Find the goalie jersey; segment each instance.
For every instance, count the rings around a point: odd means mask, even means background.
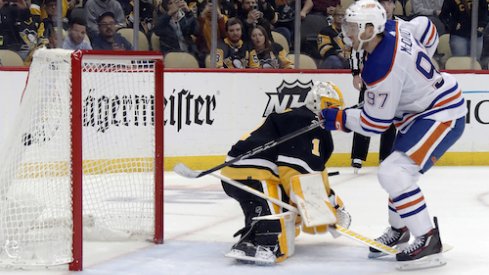
[[[365,94],[365,103],[362,109],[350,109],[346,111],[347,118],[346,127],[363,135],[370,135],[382,133],[393,123],[402,132],[408,129],[412,122],[421,119],[429,119],[442,122],[454,120],[463,117],[467,112],[459,85],[453,76],[437,71],[431,61],[430,57],[425,48],[419,41],[415,39],[410,28],[404,28],[397,22],[388,21],[383,38],[367,58],[361,76],[367,87]],[[388,24],[393,24],[394,28],[387,27]]]
[[[259,180],[273,180],[281,183],[288,194],[290,178],[296,175],[323,171],[328,160],[333,150],[333,141],[330,132],[319,127],[312,130],[285,142],[246,159],[241,160],[230,166],[226,167],[221,170],[222,174],[230,178],[237,180],[244,180],[248,179]],[[245,136],[232,147],[228,154],[228,159],[234,158],[240,155],[266,143],[277,139],[312,124],[317,119],[314,113],[304,106],[299,108],[290,109],[282,113],[273,113],[268,116],[260,127]]]

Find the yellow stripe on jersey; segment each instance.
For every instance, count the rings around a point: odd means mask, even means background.
[[[278,200],[282,200],[281,191],[279,186],[278,181],[266,180],[262,182],[262,186],[263,190],[266,190],[265,194],[266,194],[270,197],[274,198]],[[274,203],[268,202],[271,212],[271,214],[278,214],[282,213],[281,207]]]
[[[331,190],[329,182],[329,178],[327,170],[326,169],[321,173],[324,186],[326,190],[328,197],[331,193]]]
[[[276,262],[281,262],[285,260],[288,256],[289,255],[288,246],[287,236],[286,232],[286,228],[285,219],[281,217],[280,222],[281,230],[282,232],[278,237],[279,246],[281,251],[282,256],[277,257]]]
[[[279,166],[278,169],[280,177],[280,181],[287,195],[291,194],[290,193],[291,183],[291,178],[297,175],[303,174],[298,171],[290,167],[286,166]]]
[[[244,180],[249,179],[258,180],[262,181],[263,180],[279,181],[279,178],[271,172],[269,170],[257,168],[240,168],[230,167],[226,167],[221,170],[221,174],[229,178],[236,180]]]

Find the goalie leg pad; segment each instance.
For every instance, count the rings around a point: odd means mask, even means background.
[[[239,202],[245,217],[245,226],[250,226],[254,217],[263,216],[281,213],[282,209],[278,206],[264,199],[224,182],[221,184],[226,194]],[[268,180],[264,181],[256,180],[240,180],[238,181],[269,196],[280,200],[284,198],[288,201],[288,198],[279,184],[275,181]]]
[[[303,222],[306,227],[319,227],[311,230],[314,231],[325,232],[327,229],[327,225],[336,223],[336,209],[331,203],[329,198],[330,192],[329,183],[324,181],[322,173],[320,173],[297,175],[291,178],[291,199],[297,206]]]
[[[295,251],[295,244],[296,228],[295,223],[297,214],[292,212],[286,212],[281,214],[257,217],[252,220],[257,221],[257,226],[255,238],[257,244],[266,245],[276,252],[277,258],[277,262],[280,262],[293,255]]]
[[[282,261],[293,255],[295,250],[295,226],[296,214],[291,212],[287,212],[281,214],[255,217],[251,227],[247,232],[243,232],[241,240],[234,245],[230,252],[225,255],[228,257],[234,258],[243,263],[250,263],[262,265],[266,265]]]

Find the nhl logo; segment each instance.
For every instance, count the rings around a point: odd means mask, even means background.
[[[279,113],[284,111],[289,108],[296,108],[305,105],[306,100],[310,90],[313,86],[313,81],[311,80],[306,83],[296,80],[294,82],[290,83],[284,80],[283,80],[281,84],[276,88],[276,92],[266,93],[269,98],[263,116],[264,117],[268,116],[270,113],[275,112]]]

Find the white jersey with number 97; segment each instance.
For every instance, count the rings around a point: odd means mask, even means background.
[[[454,77],[448,74],[438,72],[433,65],[424,45],[414,38],[411,28],[402,27],[402,23],[388,20],[386,26],[383,39],[379,43],[365,61],[361,76],[367,87],[365,94],[364,105],[362,109],[350,109],[346,111],[346,127],[356,132],[366,135],[380,134],[389,128],[392,123],[402,132],[409,128],[412,122],[418,119],[430,119],[438,121],[448,121],[463,117],[466,113],[466,109],[460,88]]]

